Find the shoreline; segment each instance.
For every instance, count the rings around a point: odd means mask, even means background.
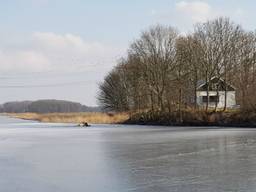
[[[251,128],[256,128],[256,113],[250,113],[246,114],[241,112],[225,112],[205,113],[201,111],[199,112],[189,112],[183,111],[183,118],[181,122],[180,122],[176,112],[170,114],[166,114],[146,112],[130,114],[126,113],[65,113],[49,113],[45,114],[29,113],[3,113],[2,115],[25,120],[31,120],[40,122],[51,123],[78,123],[86,122],[90,124],[116,124],[139,125],[162,126],[171,126],[194,127],[228,127]]]
[[[164,124],[152,123],[148,123],[130,122],[121,123],[124,125],[133,125],[150,126],[162,126],[179,127],[193,127],[204,128],[202,127],[212,128],[217,127],[222,128],[256,128],[256,124],[246,124],[248,123],[240,124],[231,123],[227,124],[217,124],[219,123],[213,124],[202,123],[200,124],[192,124],[194,123],[188,124],[181,124],[183,123],[177,124]]]
[[[239,111],[233,112],[216,112],[194,111],[187,111],[185,110],[181,112],[176,111],[171,113],[153,112],[148,112],[136,113],[129,118],[130,119],[123,123],[127,124],[146,125],[180,126],[187,127],[191,126],[202,127],[233,127],[256,128],[256,112],[243,112]]]

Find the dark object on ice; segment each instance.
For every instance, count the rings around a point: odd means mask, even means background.
[[[78,125],[78,126],[83,127],[90,127],[90,126],[87,122],[83,122]]]

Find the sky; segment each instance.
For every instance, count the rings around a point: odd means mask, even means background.
[[[181,34],[192,33],[194,24],[221,16],[228,17],[237,24],[241,24],[246,30],[256,30],[256,11],[255,13],[256,1],[250,0],[125,0],[32,0],[0,0],[0,102],[45,99],[56,99],[69,100],[96,107],[97,103],[98,84],[103,81],[104,77],[116,64],[119,59],[126,56],[126,51],[132,41],[139,37],[142,31],[156,24],[170,25],[178,29]]]

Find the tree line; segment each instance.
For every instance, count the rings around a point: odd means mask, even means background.
[[[24,113],[28,112],[37,113],[63,113],[84,112],[98,112],[102,110],[98,107],[89,107],[75,102],[60,100],[38,100],[36,101],[28,101],[12,102],[8,102],[1,105],[0,106],[0,112],[11,113]]]
[[[129,46],[126,57],[119,60],[115,68],[108,74],[100,85],[100,90],[98,96],[98,101],[103,108],[116,111],[136,111],[145,110],[170,112],[180,110],[186,108],[197,108],[196,97],[197,84],[199,80],[204,80],[207,84],[207,103],[205,109],[207,112],[209,100],[210,79],[214,77],[224,80],[226,84],[233,84],[236,90],[237,103],[241,106],[241,110],[256,111],[256,32],[244,30],[240,25],[233,22],[228,18],[221,17],[204,23],[199,23],[195,25],[192,33],[185,35],[181,35],[174,27],[159,25],[154,26],[143,32],[140,37]],[[226,111],[226,102],[223,111]],[[225,98],[227,94],[225,89]]]

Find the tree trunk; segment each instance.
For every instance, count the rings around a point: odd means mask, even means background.
[[[182,99],[182,90],[180,87],[179,92],[179,123],[182,123],[183,122],[182,113],[181,107]]]
[[[209,103],[209,83],[211,82],[208,82],[208,78],[206,76],[206,80],[207,92],[207,98],[206,109],[206,113],[208,111]]]
[[[224,105],[223,111],[226,111],[227,107],[227,87],[226,76],[224,82],[225,92]]]
[[[194,84],[194,109],[197,109],[197,83],[198,79],[197,76],[196,76]]]
[[[150,94],[151,106],[151,111],[154,111],[154,105],[153,92],[151,90]]]
[[[216,89],[217,87],[216,93],[217,91],[217,98],[215,104],[215,108],[214,110],[216,113],[218,105],[219,101],[219,86],[220,82],[218,78],[218,83]]]

